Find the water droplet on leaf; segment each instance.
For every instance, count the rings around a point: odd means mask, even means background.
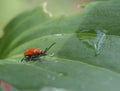
[[[52,80],[55,80],[56,78],[56,77],[49,75],[47,75],[47,79],[48,78]]]
[[[52,57],[54,56],[54,53],[53,53],[48,56]]]
[[[53,62],[58,63],[58,61],[56,60]]]
[[[67,76],[69,74],[66,72],[59,72],[58,75],[61,76]]]
[[[57,34],[54,36],[58,36],[59,37],[63,35],[64,34]]]

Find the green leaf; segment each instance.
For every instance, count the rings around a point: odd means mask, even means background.
[[[120,52],[120,34],[119,29],[120,21],[118,21],[120,17],[119,7],[120,1],[118,0],[111,0],[107,1],[98,1],[91,3],[87,5],[84,11],[74,16],[55,18],[51,18],[46,14],[42,11],[42,7],[32,11],[26,12],[17,17],[13,20],[6,26],[4,36],[0,40],[1,45],[0,46],[0,54],[1,52],[0,59],[1,57],[0,64],[0,80],[3,80],[18,89],[24,91],[28,90],[35,91],[47,87],[62,89],[66,91],[120,91],[120,65],[119,67],[120,61],[119,62],[120,56],[119,57]],[[20,61],[23,57],[23,52],[27,49],[33,47],[44,49],[50,46],[53,42],[57,43],[48,51],[48,55],[44,57],[41,57],[41,61],[21,62]]]

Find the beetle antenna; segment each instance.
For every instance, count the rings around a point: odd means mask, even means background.
[[[47,48],[45,49],[44,53],[45,53],[55,44],[57,43],[55,42]]]

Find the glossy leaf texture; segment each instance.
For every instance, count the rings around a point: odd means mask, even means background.
[[[19,90],[26,91],[26,90],[37,91],[46,87],[61,89],[65,91],[119,91],[120,89],[120,57],[120,27],[119,28],[120,22],[120,11],[119,13],[120,7],[120,0],[110,0],[102,1],[98,0],[100,1],[93,2],[87,5],[83,11],[76,15],[72,16],[65,16],[57,18],[53,18],[49,16],[43,12],[42,8],[38,8],[32,11],[26,12],[17,17],[10,22],[6,27],[4,31],[4,36],[0,40],[0,54],[1,52],[0,59],[1,57],[0,64],[0,80],[3,80]],[[57,43],[48,51],[48,55],[44,57],[40,57],[42,62],[38,61],[24,62],[20,62],[23,56],[23,52],[27,49],[33,47],[44,49],[53,43],[53,41]]]

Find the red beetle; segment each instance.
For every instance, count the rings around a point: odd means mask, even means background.
[[[49,47],[44,50],[44,51],[38,48],[30,48],[24,52],[24,57],[21,61],[22,63],[23,60],[28,61],[36,60],[40,60],[41,55],[42,56],[46,56],[47,54],[46,55],[47,51],[56,43],[53,43],[53,44],[49,46]]]

